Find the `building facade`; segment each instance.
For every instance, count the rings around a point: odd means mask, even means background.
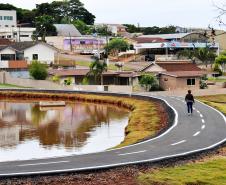
[[[17,18],[16,11],[14,10],[0,10],[0,28],[9,28],[16,27],[17,25]]]

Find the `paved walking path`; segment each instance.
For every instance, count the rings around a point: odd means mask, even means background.
[[[134,145],[119,149],[84,155],[75,155],[66,157],[24,161],[6,162],[0,163],[0,177],[9,176],[14,176],[38,174],[56,173],[77,171],[108,168],[118,166],[148,162],[158,161],[160,160],[182,156],[214,148],[215,147],[226,141],[226,119],[224,115],[210,107],[196,101],[194,115],[189,117],[186,113],[184,98],[172,96],[173,97],[165,96],[157,96],[157,98],[161,98],[169,104],[175,113],[175,120],[173,126],[163,134],[153,139]]]

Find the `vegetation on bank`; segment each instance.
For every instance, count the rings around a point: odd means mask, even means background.
[[[226,180],[225,165],[226,167],[226,157],[221,157],[223,158],[214,159],[204,162],[189,164],[177,167],[165,168],[159,170],[155,170],[153,171],[149,174],[143,174],[139,176],[138,180],[141,184],[148,185],[154,185],[158,184],[165,185],[217,185],[225,184]]]
[[[5,87],[5,89],[10,88],[31,88],[29,87],[20,86],[9,84],[0,84],[0,88],[4,89]]]
[[[214,158],[207,161],[190,164],[183,165],[175,167],[167,168],[163,168],[149,172],[150,173],[139,175],[138,180],[139,184],[150,185],[154,185],[158,184],[165,185],[189,185],[187,184],[193,185],[197,184],[204,185],[216,185],[225,184],[226,180],[226,156],[222,157]],[[199,100],[213,107],[214,107],[222,112],[226,115],[226,94],[220,95],[206,96],[198,97]]]
[[[226,116],[226,94],[222,95],[218,95],[206,96],[198,97],[198,99],[204,103],[205,103],[219,110],[225,114]]]
[[[156,135],[166,125],[167,115],[161,106],[161,105],[155,102],[123,97],[104,96],[96,95],[74,94],[39,93],[33,92],[20,92],[6,91],[2,91],[0,94],[0,98],[19,98],[23,100],[32,99],[55,100],[55,101],[59,100],[68,101],[81,101],[93,103],[97,103],[108,104],[125,108],[130,110],[131,112],[128,125],[125,131],[125,138],[123,142],[116,147],[121,147],[136,143],[149,137]]]

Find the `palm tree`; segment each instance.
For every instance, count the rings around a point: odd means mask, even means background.
[[[94,76],[96,82],[99,82],[100,80],[102,86],[103,84],[103,73],[107,71],[107,65],[106,63],[101,61],[98,59],[95,60],[95,61],[91,63],[90,68],[90,70],[88,74],[87,73],[88,77],[93,76]]]
[[[216,56],[215,52],[210,49],[211,48],[205,47],[207,48],[200,48],[196,51],[195,55],[197,59],[198,58],[202,63],[206,65],[206,69],[208,65],[208,63],[210,63],[212,68],[212,65],[216,57]]]

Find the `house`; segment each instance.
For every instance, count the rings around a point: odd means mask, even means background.
[[[135,48],[137,54],[141,54],[148,55],[152,54],[153,55],[167,55],[171,54],[174,55],[179,51],[187,49],[189,50],[197,48],[201,48],[210,47],[212,50],[217,51],[219,50],[219,44],[208,41],[208,38],[204,36],[204,35],[200,33],[193,32],[191,33],[186,33],[166,34],[146,35],[141,36],[136,38],[139,42],[134,44],[134,50]]]
[[[43,63],[50,64],[54,62],[55,55],[58,51],[57,49],[50,45],[43,42],[16,42],[5,46],[1,46],[0,49],[0,60],[1,68],[5,68],[2,66],[9,66],[8,61],[26,61],[29,63],[34,60],[37,60]]]
[[[32,41],[32,37],[33,33],[36,29],[35,28],[27,27],[22,27],[19,25],[17,25],[17,18],[16,11],[14,10],[0,10],[0,38],[4,38],[9,39],[13,41],[19,42],[22,41]]]
[[[103,85],[119,85],[130,86],[137,85],[139,82],[138,77],[140,76],[138,73],[134,72],[122,72],[108,71],[103,73]],[[72,80],[72,83],[77,85],[81,85],[83,80],[87,75],[89,71],[89,69],[73,69],[71,70],[49,70],[49,75],[50,77],[57,76],[60,78],[60,84],[64,84],[66,79],[69,78],[73,79]],[[90,78],[89,81],[89,85],[100,85],[95,82],[94,78]]]
[[[192,63],[188,61],[159,61],[160,62],[152,63],[150,64],[141,70],[139,71],[143,73],[148,73],[155,74],[158,78],[160,87],[165,90],[189,89],[199,89],[201,79],[206,73],[200,69],[197,65]]]
[[[102,27],[106,26],[108,30],[108,31],[112,32],[114,36],[123,36],[127,34],[128,32],[126,30],[127,27],[121,24],[110,24],[100,23],[96,23],[95,26],[98,27]]]
[[[55,47],[61,50],[65,50],[70,51],[70,46],[69,44],[69,49],[67,45],[65,49],[65,46],[64,41],[68,39],[72,39],[83,36],[81,34],[76,27],[72,24],[54,24],[55,28],[56,26],[57,36],[48,36],[45,38],[47,43],[54,46]]]

